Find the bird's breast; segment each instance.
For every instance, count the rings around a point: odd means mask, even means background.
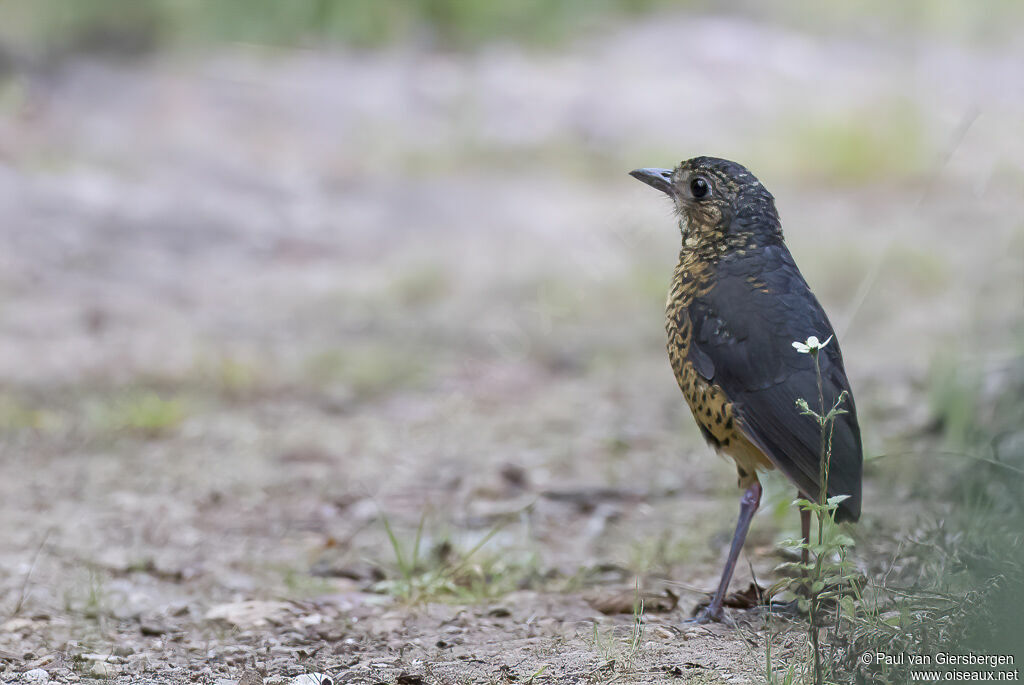
[[[691,345],[695,326],[701,323],[693,321],[691,307],[694,300],[707,294],[714,286],[714,263],[696,258],[693,254],[684,252],[674,272],[666,307],[667,351],[676,380],[693,415],[705,438],[719,451],[729,455],[736,461],[742,480],[746,477],[754,478],[757,470],[772,468],[771,462],[742,433],[736,419],[733,404],[722,388],[700,374],[691,357]]]

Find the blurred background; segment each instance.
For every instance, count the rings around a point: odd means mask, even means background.
[[[739,502],[733,467],[706,448],[676,386],[664,350],[663,307],[680,240],[669,202],[625,173],[705,154],[746,164],[775,195],[790,249],[838,330],[865,433],[865,520],[857,530],[858,562],[868,577],[903,577],[903,587],[940,578],[954,594],[1001,575],[1013,538],[985,538],[989,553],[963,549],[963,530],[1010,530],[1018,519],[1024,458],[1024,162],[1024,5],[1016,2],[869,2],[838,8],[808,2],[530,1],[151,0],[147,2],[7,0],[0,6],[0,511],[0,603],[17,621],[0,630],[10,669],[56,652],[140,639],[163,662],[221,658],[201,620],[212,605],[245,599],[304,598],[345,590],[476,600],[519,590],[571,592],[640,578],[683,594],[680,612],[714,585]],[[745,553],[760,580],[772,580],[776,542],[797,531],[791,488],[776,476]],[[173,647],[154,647],[172,629],[184,635]],[[734,586],[745,587],[751,572],[743,561]]]

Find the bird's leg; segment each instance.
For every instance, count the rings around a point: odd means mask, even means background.
[[[800,509],[801,523],[801,535],[804,546],[801,552],[801,558],[803,563],[802,582],[793,590],[798,596],[805,597],[809,595],[810,577],[810,572],[808,568],[809,558],[809,551],[808,547],[810,538],[811,511]],[[778,614],[788,614],[794,616],[800,615],[798,598],[788,601],[771,602],[771,612]],[[802,493],[798,493],[798,497],[803,497]]]
[[[693,620],[698,623],[706,623],[710,621],[721,621],[723,617],[723,602],[752,518],[759,506],[762,492],[762,488],[759,482],[755,481],[747,489],[741,499],[739,516],[728,558],[722,574],[719,586],[710,604],[697,615]]]
[[[805,546],[802,551],[802,561],[805,566],[809,563],[809,549],[808,549],[810,537],[811,512],[809,510],[801,509],[800,511],[802,539]]]

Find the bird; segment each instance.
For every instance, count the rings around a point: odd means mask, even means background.
[[[860,517],[863,462],[861,437],[852,393],[833,326],[797,266],[785,243],[774,197],[747,168],[730,160],[701,156],[684,161],[673,169],[639,168],[629,174],[672,198],[681,233],[681,246],[666,303],[667,352],[675,378],[704,438],[716,451],[734,460],[742,493],[738,521],[720,582],[709,604],[692,619],[699,623],[725,620],[723,602],[753,516],[760,504],[762,489],[757,473],[777,469],[796,487],[800,496],[818,503],[822,480],[822,431],[817,419],[802,415],[796,401],[804,399],[813,410],[829,409],[840,401],[843,412],[833,420],[826,492],[829,497],[845,495],[835,511],[835,520],[856,522]],[[802,353],[798,341],[825,340],[813,355]],[[805,544],[809,539],[810,511],[801,508],[801,528]],[[820,396],[815,360],[820,366]],[[808,555],[806,544],[802,554],[806,566]]]

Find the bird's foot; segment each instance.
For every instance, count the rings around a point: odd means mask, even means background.
[[[700,610],[691,618],[684,622],[702,625],[714,622],[720,623],[725,622],[726,617],[722,607],[713,607],[709,605]]]

